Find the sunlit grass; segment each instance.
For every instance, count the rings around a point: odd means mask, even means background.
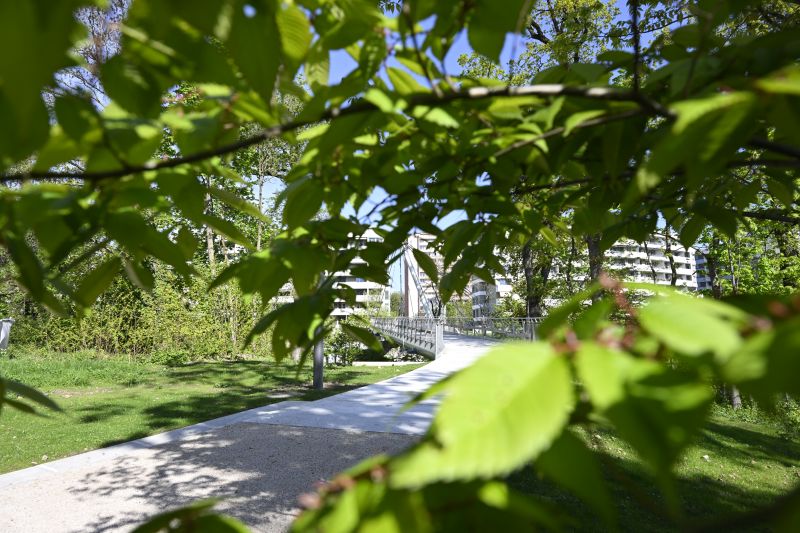
[[[85,451],[177,428],[263,405],[288,400],[311,400],[378,381],[413,370],[417,365],[390,367],[346,367],[326,368],[326,389],[318,392],[310,388],[311,374],[307,367],[298,374],[295,366],[262,360],[204,362],[175,367],[129,361],[124,358],[105,359],[89,354],[50,356],[22,356],[13,359],[0,358],[0,372],[4,377],[21,381],[47,393],[64,409],[64,413],[36,417],[5,408],[0,415],[0,472],[7,472]]]

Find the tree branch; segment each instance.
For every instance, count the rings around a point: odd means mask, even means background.
[[[249,137],[211,149],[203,150],[185,156],[158,161],[151,161],[141,165],[105,171],[84,172],[80,173],[57,171],[30,171],[0,175],[0,182],[19,181],[48,178],[53,179],[73,178],[88,181],[97,181],[109,178],[117,178],[141,172],[177,167],[186,164],[201,162],[214,157],[228,154],[263,142],[300,128],[335,118],[378,111],[374,104],[364,101],[359,101],[346,107],[332,107],[313,119],[291,121],[266,128]],[[439,105],[462,100],[478,100],[499,97],[538,96],[546,97],[569,96],[594,100],[635,102],[648,109],[659,105],[652,102],[648,105],[643,104],[642,95],[635,95],[629,90],[613,88],[572,86],[557,84],[542,84],[518,87],[475,87],[439,96],[429,93],[411,95],[404,97],[411,107],[422,105]]]
[[[752,139],[747,143],[750,147],[767,150],[776,153],[791,157],[795,159],[800,159],[800,148],[770,141],[763,139]]]
[[[538,141],[563,134],[567,129],[564,127],[557,127],[534,137],[518,141],[496,152],[493,157],[499,157],[507,154],[517,149],[534,144]],[[627,112],[610,115],[607,115],[584,121],[573,127],[573,130],[586,128],[605,124],[625,119],[642,114],[642,110],[638,109],[634,109]]]
[[[737,213],[743,217],[761,220],[772,221],[795,225],[800,225],[800,217],[794,216],[787,216],[778,211],[763,211],[742,211]]]

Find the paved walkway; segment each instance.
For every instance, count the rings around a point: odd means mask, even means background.
[[[214,497],[225,498],[218,508],[246,522],[255,532],[285,531],[296,513],[297,497],[321,481],[373,454],[398,452],[412,444],[430,425],[438,400],[428,400],[402,413],[397,412],[410,398],[451,373],[466,366],[485,353],[493,343],[486,339],[445,335],[445,350],[434,363],[385,381],[312,402],[280,402],[154,436],[52,462],[0,476],[0,532],[47,532],[128,531],[148,516],[199,499]]]

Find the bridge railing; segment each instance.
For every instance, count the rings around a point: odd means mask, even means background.
[[[536,340],[536,329],[542,318],[499,318],[495,317],[473,318],[410,318],[406,317],[384,318],[373,317],[369,319],[374,328],[403,345],[430,356],[437,357],[444,347],[443,333],[511,339]]]
[[[527,340],[536,340],[536,333],[537,325],[543,320],[539,318],[513,318],[491,317],[469,318],[457,318],[450,317],[442,319],[445,332],[466,335],[471,335],[504,338],[511,338]]]
[[[435,358],[440,354],[444,347],[443,335],[444,327],[439,319],[398,317],[392,318],[380,318],[374,317],[370,319],[372,326],[385,335],[404,345]]]

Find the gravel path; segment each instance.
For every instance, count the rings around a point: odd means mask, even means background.
[[[449,374],[470,364],[493,344],[487,340],[446,335],[446,349],[437,360],[421,368],[392,379],[312,402],[282,402],[139,440],[70,457],[0,476],[0,532],[49,532],[129,531],[146,517],[189,502],[210,497],[224,498],[218,508],[244,521],[256,532],[285,531],[296,513],[297,497],[322,481],[365,458],[380,453],[395,453],[411,445],[428,428],[438,401],[432,399],[398,414],[399,409],[413,396]]]

